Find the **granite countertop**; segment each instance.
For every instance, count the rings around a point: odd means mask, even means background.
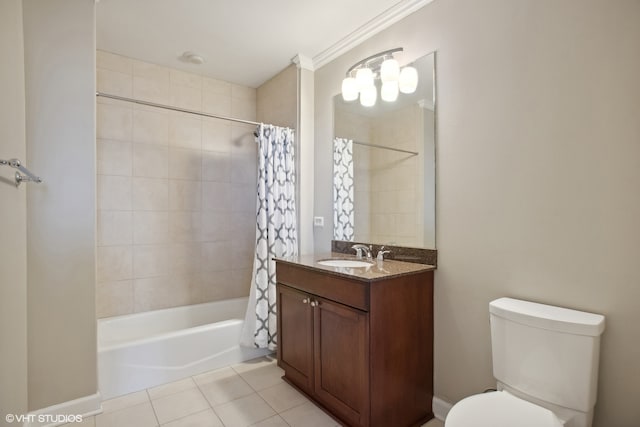
[[[420,264],[391,260],[385,260],[379,263],[374,259],[370,267],[334,267],[318,264],[318,261],[329,259],[341,259],[356,260],[356,256],[333,252],[308,255],[302,255],[290,257],[276,257],[275,261],[292,264],[306,268],[318,270],[347,278],[370,281],[374,281],[427,271],[436,270],[433,265]]]

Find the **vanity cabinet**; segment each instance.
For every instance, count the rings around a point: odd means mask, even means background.
[[[433,395],[433,270],[427,270],[369,280],[286,262],[278,261],[276,270],[278,315],[278,364],[285,372],[284,379],[298,388],[346,426],[418,426],[432,418],[431,402]]]

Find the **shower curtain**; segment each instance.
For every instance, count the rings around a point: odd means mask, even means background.
[[[353,141],[349,139],[336,137],[334,140],[333,193],[334,205],[334,240],[354,241],[354,178],[353,155]]]
[[[292,129],[262,124],[257,128],[258,158],[257,209],[256,224],[256,247],[250,295],[241,341],[243,345],[276,350],[277,335],[275,262],[272,257],[284,257],[298,255],[295,192],[295,168],[294,135]]]

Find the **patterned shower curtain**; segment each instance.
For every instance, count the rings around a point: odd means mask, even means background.
[[[296,218],[294,133],[292,129],[262,124],[257,128],[258,158],[257,209],[256,234],[256,247],[250,296],[241,342],[245,345],[275,350],[277,343],[276,292],[275,263],[272,257],[284,257],[297,255],[298,251]]]
[[[334,207],[334,240],[354,241],[354,178],[353,155],[353,141],[349,139],[336,137],[334,140],[333,193]]]

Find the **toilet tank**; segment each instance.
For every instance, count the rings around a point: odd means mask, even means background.
[[[500,298],[490,303],[490,313],[493,367],[494,376],[499,381],[521,392],[546,402],[582,412],[591,412],[596,401],[599,357],[600,336],[604,329],[604,315],[589,313],[509,298]]]

